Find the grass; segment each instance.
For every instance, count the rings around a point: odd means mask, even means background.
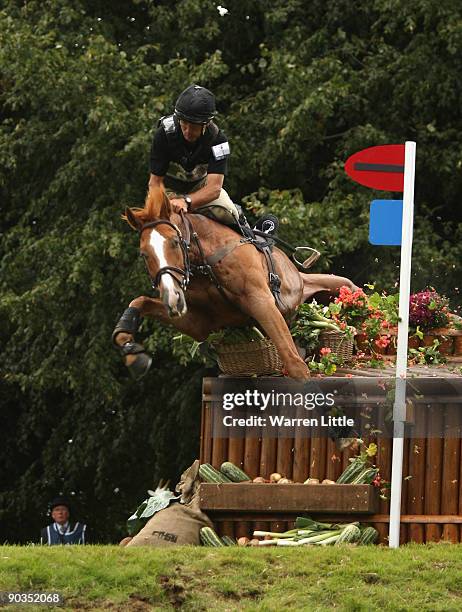
[[[181,609],[187,611],[273,611],[292,610],[315,611],[334,610],[353,612],[388,611],[458,611],[462,609],[462,583],[460,576],[462,545],[434,544],[430,545],[408,545],[397,550],[380,547],[304,547],[299,549],[230,547],[223,549],[180,547],[166,549],[140,548],[125,549],[114,546],[37,547],[0,546],[0,591],[54,591],[63,594],[64,604],[59,610],[97,610],[137,611]],[[29,605],[7,606],[6,610],[45,611],[51,607]]]

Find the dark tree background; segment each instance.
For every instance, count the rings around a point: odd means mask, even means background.
[[[371,247],[368,243],[368,203],[378,194],[350,182],[342,168],[347,156],[367,146],[416,140],[417,144],[416,220],[413,267],[413,290],[433,285],[459,305],[460,263],[462,256],[462,126],[460,101],[462,92],[462,7],[454,0],[359,0],[235,0],[220,5],[210,0],[149,1],[3,0],[0,13],[0,334],[1,352],[0,375],[0,541],[23,542],[34,540],[45,522],[46,502],[60,491],[74,499],[75,514],[87,520],[102,541],[114,541],[124,534],[124,521],[160,477],[175,479],[198,454],[202,363],[189,360],[184,349],[172,349],[172,332],[145,321],[142,334],[156,359],[152,372],[142,383],[133,384],[109,341],[114,324],[131,299],[150,288],[137,256],[137,238],[119,219],[125,206],[142,204],[147,186],[150,138],[160,116],[169,113],[178,93],[193,81],[208,87],[216,93],[220,114],[217,121],[232,142],[232,165],[226,185],[234,200],[245,202],[251,217],[272,210],[281,217],[283,238],[319,248],[324,254],[314,271],[331,270],[391,291],[398,278],[399,248]]]

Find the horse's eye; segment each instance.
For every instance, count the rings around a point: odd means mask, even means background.
[[[178,248],[179,246],[179,239],[177,237],[173,237],[170,242],[172,247],[174,248]]]

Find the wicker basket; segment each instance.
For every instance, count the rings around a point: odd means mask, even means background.
[[[346,334],[335,331],[322,331],[319,337],[320,346],[323,347],[329,348],[340,357],[347,362],[352,357],[353,349],[353,338],[348,337]]]
[[[278,374],[282,373],[283,365],[276,348],[272,341],[268,339],[262,339],[249,342],[244,342],[236,344],[222,344],[215,347],[218,365],[223,374],[242,376]]]

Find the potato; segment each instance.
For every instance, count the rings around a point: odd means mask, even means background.
[[[321,484],[325,485],[329,485],[336,484],[336,482],[332,480],[326,479],[324,479]]]
[[[315,485],[319,484],[319,479],[315,478],[307,478],[309,479],[305,480],[304,484]]]
[[[277,473],[272,473],[270,476],[270,482],[277,482],[282,478],[281,474]]]
[[[248,546],[250,541],[248,537],[240,537],[237,541],[238,546]]]

